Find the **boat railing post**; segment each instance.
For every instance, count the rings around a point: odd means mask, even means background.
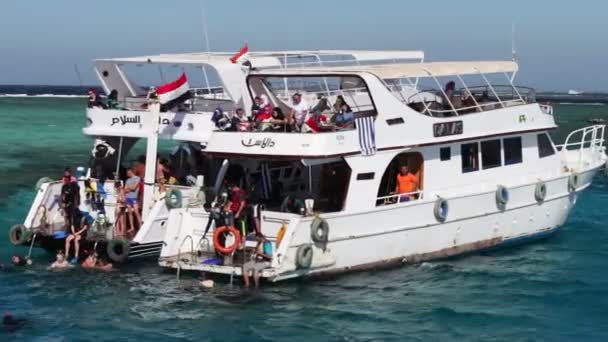
[[[455,114],[457,117],[458,115],[458,113],[455,108],[451,101],[448,97],[440,82],[438,80],[429,70],[425,69],[423,70],[430,76],[431,76],[439,88],[445,99],[448,103],[450,107]]]
[[[479,74],[484,80],[489,87],[493,94],[497,99],[502,108],[503,108],[507,107],[505,105],[500,98],[494,88],[489,81],[485,75],[477,68],[475,68],[478,72]]]
[[[479,104],[468,87],[461,75],[458,74],[456,75],[464,87],[468,94],[473,100],[475,104],[476,108],[478,108],[481,113],[482,110]]]

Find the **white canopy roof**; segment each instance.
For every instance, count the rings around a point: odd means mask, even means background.
[[[320,67],[280,70],[275,70],[267,72],[262,71],[259,73],[270,74],[304,74],[327,73],[352,73],[367,72],[375,75],[382,79],[394,79],[410,77],[415,78],[417,77],[466,75],[500,73],[510,73],[518,71],[518,64],[512,61],[479,61],[475,62],[443,62],[421,63],[407,63],[355,66]]]
[[[286,57],[315,57],[340,56],[349,55],[353,57],[355,61],[379,61],[402,60],[415,60],[422,61],[424,58],[424,51],[410,51],[406,50],[400,51],[366,50],[288,50],[284,51],[249,51],[249,58],[254,66],[259,68],[270,67],[283,67],[282,60]],[[195,65],[210,64],[221,64],[230,63],[229,58],[237,52],[215,52],[209,53],[201,52],[197,53],[165,54],[133,57],[102,59],[96,60],[107,62],[141,64],[149,63],[162,64],[191,64]],[[295,65],[296,68],[300,66]]]

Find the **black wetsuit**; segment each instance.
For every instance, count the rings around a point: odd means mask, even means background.
[[[16,318],[9,314],[7,314],[3,316],[2,325],[3,329],[9,332],[13,332],[24,326],[28,321],[27,319],[23,318]]]

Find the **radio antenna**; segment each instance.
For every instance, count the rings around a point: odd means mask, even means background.
[[[83,87],[83,81],[77,65],[78,64],[74,64],[74,69],[78,79],[79,83],[80,86]]]
[[[511,46],[512,60],[515,62],[519,61],[518,60],[517,52],[516,47],[515,37],[516,31],[516,27],[515,22],[512,23],[511,38]]]
[[[204,0],[201,0],[200,4],[201,8],[201,15],[203,27],[205,44],[206,50],[208,55],[208,59],[210,59],[210,53],[211,55],[210,48],[210,44],[208,35],[207,22],[205,13]]]

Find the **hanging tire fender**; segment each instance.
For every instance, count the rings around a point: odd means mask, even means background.
[[[116,263],[125,263],[128,259],[130,249],[130,245],[129,241],[125,240],[111,240],[107,243],[106,252],[109,259]]]
[[[449,205],[448,200],[440,197],[436,200],[434,207],[434,215],[438,222],[444,222],[447,218],[449,211]]]
[[[25,244],[31,235],[31,231],[28,230],[25,226],[20,224],[21,225],[15,225],[9,229],[9,239],[12,244],[16,246]]]
[[[329,225],[327,221],[317,216],[313,220],[311,224],[311,237],[314,242],[321,243],[325,243],[328,241],[329,233]]]
[[[497,205],[500,207],[504,206],[508,203],[509,199],[509,189],[502,185],[498,185],[495,195]]]
[[[578,173],[572,173],[568,178],[568,191],[571,192],[575,192],[577,189],[579,185],[579,177]]]
[[[297,269],[307,269],[311,267],[312,263],[313,253],[313,249],[312,245],[308,244],[306,244],[298,247],[296,251],[296,265]]]
[[[541,181],[536,184],[534,196],[537,202],[540,203],[544,202],[544,201],[546,197],[547,190],[546,185],[544,182]]]
[[[181,208],[182,206],[183,196],[181,190],[180,190],[176,188],[171,188],[166,192],[165,197],[165,203],[168,209],[174,209]]]
[[[35,185],[35,189],[36,191],[40,191],[43,185],[47,183],[53,182],[54,180],[48,177],[42,177],[37,181]]]

